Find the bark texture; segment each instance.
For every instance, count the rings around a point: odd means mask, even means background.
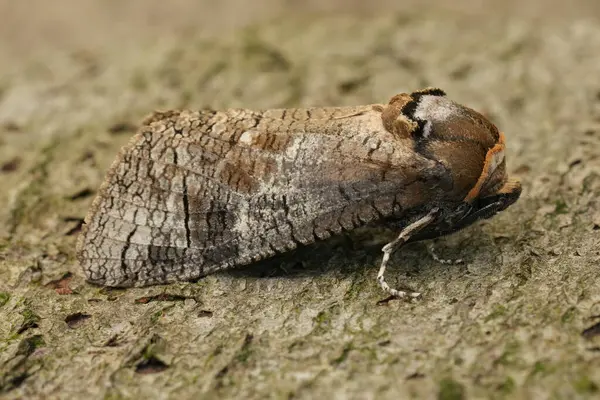
[[[383,7],[369,10],[372,15],[302,16],[299,12],[223,35],[201,36],[197,21],[144,36],[139,33],[95,47],[72,44],[37,49],[34,57],[3,57],[0,96],[0,321],[0,398],[193,398],[203,393],[206,397],[341,398],[588,398],[600,391],[600,330],[592,316],[600,314],[600,58],[600,28],[592,15],[567,18],[556,16],[532,23],[531,15],[543,16],[550,9],[523,15],[495,13],[496,1],[472,12],[416,7],[396,11]],[[442,87],[452,99],[482,111],[506,133],[508,172],[523,182],[522,198],[506,212],[438,242],[438,251],[448,257],[463,257],[466,264],[452,267],[431,261],[422,243],[407,246],[391,260],[387,280],[406,282],[423,293],[422,301],[392,301],[378,305],[382,293],[373,278],[388,232],[344,238],[240,271],[212,275],[197,282],[158,287],[109,290],[86,284],[75,256],[76,233],[117,150],[128,141],[140,120],[153,109],[246,107],[261,108],[372,104],[426,86]],[[16,54],[11,46],[3,46],[1,54]],[[27,44],[25,28],[16,37]],[[134,26],[152,30],[146,22]]]

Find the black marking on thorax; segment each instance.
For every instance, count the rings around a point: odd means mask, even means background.
[[[427,95],[432,96],[445,97],[446,93],[442,90],[437,88],[430,88],[423,90],[414,92],[410,95],[412,100],[406,103],[401,109],[401,113],[407,118],[417,123],[417,129],[413,133],[414,138],[418,141],[418,139],[423,138],[423,134],[425,130],[426,125],[428,121],[419,118],[415,115],[418,107],[423,96]]]

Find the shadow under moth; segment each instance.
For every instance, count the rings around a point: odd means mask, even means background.
[[[386,282],[384,273],[391,254],[405,243],[447,235],[504,210],[519,198],[522,185],[516,180],[508,178],[505,165],[505,136],[479,112],[449,100],[441,89],[429,88],[409,94],[396,95],[386,104],[324,108],[253,110],[243,109],[157,112],[146,119],[136,135],[119,153],[91,206],[77,244],[77,257],[89,281],[101,285],[122,287],[141,286],[191,280],[222,270],[243,266],[358,227],[382,224],[396,228],[399,233],[397,238],[383,247],[383,256],[377,279],[383,290],[396,297],[418,297],[418,293],[391,288]]]

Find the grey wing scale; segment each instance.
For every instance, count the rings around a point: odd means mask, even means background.
[[[320,109],[308,110],[271,110],[263,113],[246,110],[174,112],[152,118],[121,152],[113,164],[91,208],[78,243],[78,258],[90,282],[111,286],[142,286],[195,279],[219,270],[240,266],[272,256],[389,215],[409,197],[399,196],[396,181],[415,182],[413,190],[419,190],[418,180],[411,177],[409,165],[416,171],[425,160],[403,160],[403,154],[398,154],[398,147],[384,142],[378,116],[361,109]],[[399,169],[389,167],[400,160]]]

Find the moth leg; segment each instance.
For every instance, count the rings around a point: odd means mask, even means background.
[[[439,263],[447,265],[455,265],[463,263],[463,259],[450,259],[442,258],[438,255],[436,250],[435,248],[435,244],[432,240],[432,242],[428,243],[426,247],[429,254],[432,258],[434,260]]]
[[[398,249],[407,242],[410,237],[431,223],[435,218],[439,210],[438,208],[433,208],[428,214],[404,228],[400,233],[396,239],[387,244],[382,248],[382,252],[384,253],[380,268],[377,276],[377,280],[381,288],[392,296],[400,298],[407,297],[416,298],[420,296],[420,293],[416,292],[408,292],[391,288],[385,280],[384,276],[387,264],[392,253]]]

